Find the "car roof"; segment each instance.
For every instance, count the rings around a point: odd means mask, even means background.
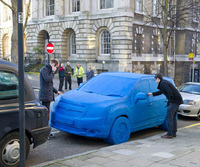
[[[200,85],[200,83],[196,82],[187,82],[184,84],[191,84]]]
[[[108,75],[120,77],[130,78],[137,79],[150,77],[154,77],[154,75],[142,74],[135,73],[125,72],[104,72],[99,74],[100,75]]]
[[[10,62],[4,60],[0,60],[0,69],[11,69],[13,71],[17,72],[18,71],[17,67],[18,66]]]

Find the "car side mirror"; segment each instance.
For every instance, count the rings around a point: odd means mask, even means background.
[[[134,102],[135,104],[140,100],[145,100],[147,98],[147,94],[140,92],[139,94],[138,92],[134,98]]]

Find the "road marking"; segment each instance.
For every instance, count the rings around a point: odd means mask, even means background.
[[[189,128],[192,127],[200,125],[200,123],[195,123],[197,124],[194,124],[180,128],[179,129]]]

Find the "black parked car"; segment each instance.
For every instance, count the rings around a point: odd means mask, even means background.
[[[0,167],[15,167],[19,166],[19,158],[20,154],[19,147],[20,146],[19,141],[19,101],[18,97],[19,95],[18,91],[19,85],[18,78],[19,80],[17,66],[9,62],[0,59]],[[46,107],[42,106],[35,96],[33,89],[29,81],[27,76],[25,74],[24,78],[25,90],[25,123],[26,145],[26,155],[27,157],[30,149],[30,144],[33,144],[33,148],[34,148],[43,143],[47,140],[50,132],[50,128],[48,124],[49,118],[49,112]]]

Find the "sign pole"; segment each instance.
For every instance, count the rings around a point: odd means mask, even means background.
[[[25,129],[25,120],[24,101],[24,61],[23,38],[23,4],[23,0],[17,0],[17,8],[18,26],[18,62],[19,80],[19,130],[20,148],[20,167],[25,167]]]
[[[194,82],[194,58],[193,60],[193,65],[192,78],[192,82]]]
[[[194,58],[194,54],[193,53],[189,53],[189,60],[192,60],[193,61],[192,74],[192,82],[194,82],[194,62],[195,64]]]

